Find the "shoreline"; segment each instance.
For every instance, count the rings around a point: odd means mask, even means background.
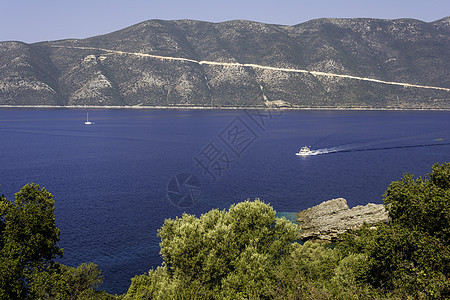
[[[251,109],[274,110],[298,111],[305,110],[319,110],[342,111],[450,111],[450,108],[396,108],[382,107],[378,108],[372,107],[277,107],[249,106],[248,107],[242,106],[218,107],[204,106],[140,106],[142,105],[134,106],[102,106],[88,105],[84,106],[74,105],[63,106],[51,105],[0,105],[0,109],[12,109],[16,108],[21,109],[76,109],[80,110],[89,109],[106,109],[104,110],[113,109],[125,109],[148,110],[244,110]]]

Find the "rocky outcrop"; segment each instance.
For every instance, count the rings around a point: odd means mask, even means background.
[[[338,240],[338,235],[344,233],[349,230],[361,227],[364,223],[369,224],[375,224],[381,222],[388,222],[390,219],[384,205],[370,203],[364,206],[357,206],[350,209],[345,199],[341,198],[326,201],[318,205],[302,211],[298,214],[298,221],[301,225],[302,230],[300,236],[300,240],[315,240],[332,242]]]

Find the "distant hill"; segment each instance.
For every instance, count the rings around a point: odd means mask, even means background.
[[[18,42],[0,42],[0,105],[18,105],[183,106],[260,106],[275,105],[298,107],[442,108],[450,109],[450,16],[430,23],[409,19],[388,20],[370,19],[318,19],[292,26],[272,25],[240,20],[220,23],[212,23],[189,20],[168,21],[151,20],[108,34],[85,39],[75,39],[29,44]],[[413,84],[421,87],[392,84],[387,82]],[[335,75],[349,75],[354,77],[340,77]]]

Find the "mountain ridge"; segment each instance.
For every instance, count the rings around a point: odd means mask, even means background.
[[[148,20],[108,34],[82,39],[69,39],[29,44],[14,41],[0,42],[0,105],[111,106],[138,106],[263,107],[279,102],[288,107],[319,107],[342,108],[362,107],[377,108],[423,108],[450,109],[450,64],[447,59],[450,46],[450,16],[429,23],[411,19],[382,20],[378,19],[317,19],[291,26],[267,24],[243,20],[235,20],[218,23],[190,20]],[[404,83],[419,86],[438,87],[443,89],[427,89],[411,86],[390,85],[385,82]],[[351,77],[374,79],[367,81],[357,80]],[[286,69],[303,70],[299,72],[286,71]],[[266,66],[268,68],[257,68],[252,65]]]

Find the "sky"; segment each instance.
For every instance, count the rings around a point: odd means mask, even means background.
[[[263,0],[110,0],[0,0],[0,41],[22,41],[28,43],[56,40],[70,38],[84,38],[109,33],[151,19],[175,20],[180,19],[192,19],[213,22],[221,22],[231,20],[242,19],[274,24],[295,25],[312,19],[325,17],[344,18],[353,18],[357,17],[386,19],[407,18],[418,19],[427,22],[437,20],[450,15],[450,0],[444,0]]]

